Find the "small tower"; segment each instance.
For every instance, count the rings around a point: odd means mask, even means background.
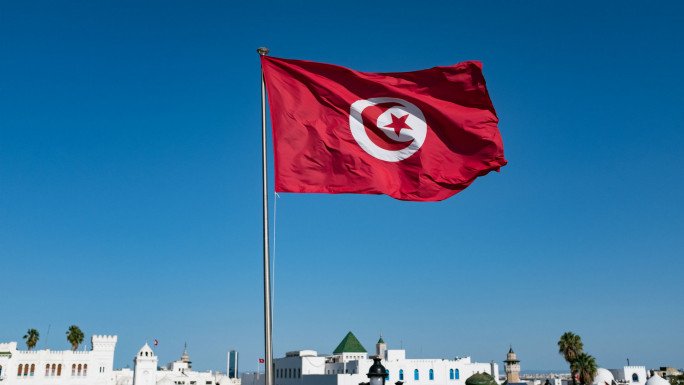
[[[190,362],[189,356],[187,352],[187,341],[184,346],[184,351],[181,357],[181,362],[187,363],[188,365],[188,369],[192,368],[191,367],[191,360]]]
[[[511,347],[507,355],[507,359],[504,361],[505,365],[504,367],[506,374],[508,383],[520,383],[519,375],[520,369],[519,361],[516,356],[511,345]]]
[[[382,360],[383,359],[386,359],[386,352],[387,348],[385,343],[382,337],[382,333],[380,333],[380,337],[376,345],[376,355],[380,356]]]
[[[153,351],[146,342],[134,359],[134,374],[133,385],[156,385],[156,374],[158,358],[154,355]]]

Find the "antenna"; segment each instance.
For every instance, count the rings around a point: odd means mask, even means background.
[[[47,336],[46,337],[46,341],[45,343],[47,348],[49,349],[48,340],[49,342],[49,336],[51,325],[50,323],[48,326]]]

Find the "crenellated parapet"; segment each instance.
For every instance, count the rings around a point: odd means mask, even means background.
[[[114,351],[117,341],[117,335],[93,335],[91,338],[91,342],[92,350],[105,351]]]
[[[35,356],[39,354],[41,352],[37,350],[25,351],[21,350],[23,351],[18,351],[16,352],[18,356],[22,357],[26,357]]]
[[[10,342],[6,343],[0,343],[0,351],[6,352],[10,352],[18,350],[17,349],[17,342]]]

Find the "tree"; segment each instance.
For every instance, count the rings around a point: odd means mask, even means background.
[[[671,385],[684,385],[684,375],[680,375],[676,376],[670,376],[669,381]]]
[[[25,339],[28,350],[30,350],[35,347],[39,339],[39,332],[35,329],[28,329],[27,334],[23,336],[23,339]]]
[[[559,354],[563,355],[565,360],[567,361],[570,366],[571,373],[573,384],[574,385],[576,384],[576,373],[573,368],[573,363],[578,356],[583,350],[583,344],[579,336],[571,332],[567,332],[563,334],[558,342]]]
[[[72,351],[75,351],[84,340],[84,335],[80,328],[75,325],[71,325],[66,333],[67,337],[67,341],[72,345]]]
[[[597,373],[598,367],[594,357],[585,353],[580,353],[575,359],[571,365],[571,370],[579,375],[580,385],[587,385],[592,384]]]

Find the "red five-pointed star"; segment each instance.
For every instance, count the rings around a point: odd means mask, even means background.
[[[406,124],[406,119],[408,118],[409,114],[407,114],[401,117],[397,117],[391,113],[392,123],[386,125],[385,127],[393,128],[397,136],[399,136],[399,132],[400,132],[402,128],[412,129],[411,127]]]

